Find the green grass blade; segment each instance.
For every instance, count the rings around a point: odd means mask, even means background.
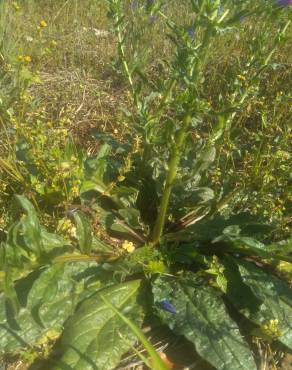
[[[109,302],[105,297],[101,296],[102,300],[127,324],[131,330],[137,337],[140,341],[148,353],[150,357],[151,357],[153,370],[168,370],[166,366],[161,359],[152,345],[148,340],[142,331],[131,321],[126,317]]]

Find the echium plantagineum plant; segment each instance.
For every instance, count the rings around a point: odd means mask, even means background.
[[[130,3],[120,0],[107,0],[117,42],[119,65],[132,97],[132,107],[124,114],[131,124],[131,142],[122,144],[103,134],[95,134],[104,143],[97,156],[85,160],[80,205],[67,213],[75,223],[75,237],[68,240],[49,232],[39,223],[36,210],[24,196],[16,196],[25,214],[12,226],[0,251],[1,274],[0,355],[25,353],[26,358],[47,357],[49,370],[115,369],[125,353],[132,349],[141,356],[146,366],[155,370],[167,369],[168,365],[158,355],[141,330],[146,316],[155,327],[167,325],[175,336],[184,336],[198,354],[216,368],[227,370],[252,370],[258,368],[247,338],[252,335],[267,343],[278,342],[292,350],[291,316],[292,312],[292,295],[288,284],[273,273],[278,263],[291,263],[291,240],[267,245],[257,240],[256,236],[268,239],[272,228],[246,213],[221,215],[221,211],[235,195],[234,190],[217,194],[206,185],[222,137],[231,133],[238,111],[246,108],[249,99],[257,94],[262,72],[267,70],[290,22],[281,16],[282,9],[266,2],[194,0],[182,2],[189,11],[185,20],[176,21],[169,10],[167,2],[159,1]],[[228,87],[228,94],[218,98],[218,107],[213,107],[203,93],[210,53],[217,40],[248,22],[257,21],[257,16],[265,26],[265,18],[274,18],[279,30],[272,41],[266,29],[250,41],[251,53]],[[166,60],[159,60],[156,78],[150,78],[148,71],[141,68],[139,51],[147,58],[148,49],[132,38],[133,24],[135,17],[149,25],[163,24],[167,27],[171,53]],[[108,234],[95,235],[88,215],[98,220]],[[138,338],[149,355],[141,354],[134,346]]]

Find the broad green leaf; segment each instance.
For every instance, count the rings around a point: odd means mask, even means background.
[[[270,245],[268,245],[268,249],[272,252],[273,252],[277,255],[287,255],[291,253],[292,251],[292,238],[289,238],[291,239],[281,241],[277,243],[274,243]]]
[[[256,218],[247,213],[243,213],[234,215],[227,218],[217,215],[210,219],[203,220],[180,231],[172,234],[168,234],[166,238],[184,241],[210,241],[222,236],[223,230],[231,226],[234,231],[239,227],[243,236],[253,236],[258,233],[263,234],[271,231],[271,228],[268,228],[267,225],[262,225],[256,222]]]
[[[245,254],[254,254],[259,256],[263,258],[272,258],[285,261],[292,262],[292,257],[273,253],[272,248],[270,251],[269,247],[254,238],[250,237],[244,236],[239,235],[241,229],[236,225],[227,227],[223,231],[223,235],[222,235],[212,240],[213,243],[224,241],[228,243],[235,249]]]
[[[266,324],[271,320],[278,320],[279,331],[283,334],[277,339],[281,342],[291,349],[292,349],[292,290],[282,281],[253,264],[245,261],[238,262],[240,273],[244,283],[251,289],[253,293],[262,303],[259,307],[259,310],[250,316],[251,319],[260,325]]]
[[[248,318],[250,318],[251,314],[257,311],[262,302],[258,298],[257,299],[248,285],[244,284],[238,269],[237,261],[231,257],[227,256],[221,260],[224,266],[224,275],[227,280],[227,289],[226,294],[228,299],[234,306],[239,312]]]
[[[74,213],[74,217],[76,224],[77,228],[76,232],[77,238],[79,243],[80,251],[85,254],[89,254],[91,252],[92,244],[92,229],[90,224],[88,220],[85,215],[78,211]]]
[[[236,324],[230,317],[227,312],[223,301],[215,290],[202,284],[196,284],[194,275],[190,275],[189,279],[183,281],[170,278],[159,278],[154,282],[153,289],[154,299],[158,309],[158,313],[164,323],[168,325],[176,334],[183,335],[194,344],[198,353],[215,367],[221,370],[256,370],[256,366],[251,352],[242,337]],[[170,303],[173,312],[169,312],[165,306],[165,302]]]
[[[141,307],[137,302],[140,285],[140,279],[122,284],[115,285],[101,290],[81,304],[75,314],[67,321],[61,343],[61,349],[63,353],[60,360],[53,370],[63,370],[67,369],[76,370],[97,370],[95,369],[109,370],[115,368],[119,362],[122,355],[128,351],[135,342],[135,336],[124,321],[102,300],[101,295],[108,301],[118,310],[130,320],[139,326],[143,318]]]
[[[133,333],[135,334],[142,344],[149,355],[152,361],[152,366],[153,370],[169,370],[166,366],[163,361],[157,353],[155,349],[146,337],[141,329],[125,316],[110,303],[106,298],[101,295],[102,300],[121,318],[121,320],[125,322]]]
[[[129,225],[133,228],[137,229],[141,228],[140,215],[140,213],[137,209],[133,208],[123,208],[125,209],[121,209],[118,211],[121,216],[126,222]]]
[[[108,187],[101,181],[97,181],[95,178],[95,181],[87,180],[84,181],[81,186],[80,193],[82,194],[91,191],[96,191],[103,194],[107,189]]]
[[[195,166],[196,169],[198,173],[206,170],[214,161],[216,157],[216,151],[215,147],[206,147],[199,153]]]
[[[92,244],[92,249],[94,252],[103,253],[113,253],[115,252],[114,248],[110,245],[106,243],[98,238],[94,236],[93,235]]]
[[[0,294],[0,354],[14,352],[22,348],[36,344],[50,332],[61,333],[65,321],[73,312],[80,296],[84,288],[84,280],[86,276],[86,271],[97,265],[94,263],[85,263],[71,264],[57,264],[33,273],[29,275],[24,279],[20,280],[16,286],[16,290],[20,306],[18,313],[14,314],[4,294]]]
[[[65,239],[58,235],[53,233],[48,232],[45,228],[41,227],[41,235],[42,245],[45,251],[48,252],[56,248],[60,248],[65,246],[68,245],[68,241],[65,240]]]
[[[109,230],[111,230],[111,231],[123,234],[127,237],[128,236],[132,237],[141,242],[143,242],[145,241],[142,236],[135,231],[123,221],[118,219],[118,218],[111,217],[111,214],[110,217],[108,217],[107,225]]]
[[[19,195],[15,195],[18,201],[27,214],[24,217],[21,222],[22,224],[23,237],[26,243],[26,245],[29,249],[34,251],[38,256],[41,254],[42,245],[41,236],[41,227],[38,219],[37,214],[33,206],[25,197]]]

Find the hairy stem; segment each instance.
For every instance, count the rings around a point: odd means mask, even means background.
[[[184,117],[182,127],[178,133],[176,137],[175,143],[171,151],[168,166],[168,172],[161,201],[159,212],[156,221],[153,232],[152,239],[152,245],[154,246],[159,243],[163,230],[170,196],[174,181],[176,177],[177,173],[177,169],[181,158],[182,150],[191,120],[192,117],[190,111],[187,111]]]

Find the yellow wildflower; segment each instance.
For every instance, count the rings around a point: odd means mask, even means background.
[[[124,181],[125,177],[126,176],[120,175],[118,177],[118,181],[120,182]]]
[[[24,56],[23,59],[24,62],[29,63],[31,62],[31,57],[27,55],[28,56]]]
[[[245,81],[246,81],[246,77],[242,75],[239,75],[237,76],[240,80]]]
[[[19,5],[18,5],[16,1],[12,2],[12,4],[13,8],[17,11],[21,9]]]
[[[28,56],[20,55],[18,57],[18,61],[24,63],[30,63],[31,61],[31,57],[27,55]]]
[[[51,44],[52,47],[56,47],[58,45],[56,41],[54,40],[52,40],[50,44]]]
[[[45,20],[41,20],[39,26],[41,27],[39,28],[43,28],[47,27],[47,24]]]
[[[122,248],[129,253],[133,253],[135,251],[135,247],[132,242],[130,242],[127,240],[125,240],[122,245]]]
[[[282,336],[282,333],[279,327],[279,323],[277,319],[273,319],[271,320],[270,320],[265,324],[261,326],[261,329],[263,333],[264,334],[268,337],[275,340],[276,339]]]

